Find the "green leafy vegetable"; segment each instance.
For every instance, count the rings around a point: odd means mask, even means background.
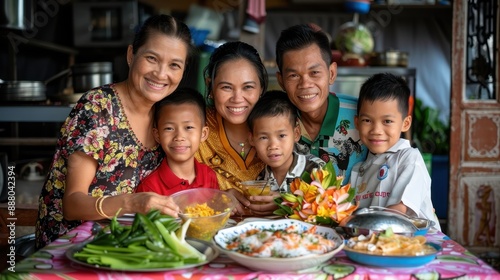
[[[118,222],[116,216],[110,221],[110,225],[97,233],[92,241],[87,244],[79,251],[74,254],[75,258],[91,264],[118,269],[176,268],[187,264],[200,263],[206,260],[206,256],[197,250],[185,240],[185,234],[190,220],[186,221],[181,227],[180,221],[170,216],[164,215],[157,210],[153,210],[145,215],[137,213],[131,225],[123,225]]]

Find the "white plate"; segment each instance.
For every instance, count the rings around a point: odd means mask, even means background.
[[[281,216],[266,216],[262,217],[249,217],[244,219],[237,224],[239,225],[251,222],[262,221],[270,221],[278,219],[283,219],[283,217]]]
[[[249,222],[230,228],[219,230],[212,240],[218,248],[230,258],[242,265],[252,269],[262,271],[279,272],[294,271],[301,270],[319,265],[329,260],[344,247],[344,239],[331,228],[319,226],[317,228],[316,233],[320,234],[329,239],[333,240],[337,246],[331,251],[322,255],[313,254],[299,257],[287,258],[275,258],[271,257],[263,258],[249,256],[233,251],[227,249],[227,244],[231,243],[234,238],[243,233],[251,229],[283,230],[292,225],[297,225],[300,232],[306,231],[314,225],[307,223],[291,219],[280,219],[282,220],[260,221]]]

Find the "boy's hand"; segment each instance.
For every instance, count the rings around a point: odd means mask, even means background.
[[[251,213],[256,216],[266,216],[273,215],[273,212],[279,207],[275,204],[274,199],[277,197],[279,197],[279,193],[275,192],[271,192],[270,195],[260,196],[249,196],[250,202],[255,202],[248,206],[249,210],[251,210]]]
[[[231,194],[237,199],[239,203],[236,204],[235,208],[231,214],[232,215],[240,215],[238,216],[248,215],[247,205],[248,207],[251,203],[242,193],[235,189],[230,189],[225,192],[227,192]]]

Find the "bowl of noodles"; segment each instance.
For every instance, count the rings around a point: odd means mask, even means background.
[[[219,190],[206,188],[198,188],[194,189],[184,190],[170,196],[179,207],[181,212],[179,215],[183,221],[191,220],[186,236],[189,237],[207,241],[210,241],[217,231],[223,228],[227,222],[235,206],[236,200],[231,194]]]
[[[424,265],[435,259],[437,254],[443,249],[439,244],[427,242],[427,238],[421,235],[413,236],[407,236],[396,234],[395,235],[390,228],[385,231],[368,235],[360,235],[353,237],[346,241],[346,245],[344,250],[348,258],[359,263],[372,266],[387,267],[412,267]]]

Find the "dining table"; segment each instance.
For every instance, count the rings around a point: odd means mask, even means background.
[[[481,259],[440,231],[429,230],[425,236],[428,241],[439,244],[443,249],[429,263],[415,267],[384,267],[370,266],[357,263],[349,259],[343,249],[327,261],[319,265],[295,272],[291,266],[290,271],[277,273],[266,271],[253,270],[237,263],[221,252],[210,262],[199,266],[180,269],[172,269],[145,271],[123,271],[98,268],[76,262],[67,256],[68,250],[91,240],[93,236],[95,222],[87,221],[31,255],[21,260],[2,272],[0,279],[129,279],[226,279],[230,280],[249,279],[392,279],[500,279],[500,273]]]

